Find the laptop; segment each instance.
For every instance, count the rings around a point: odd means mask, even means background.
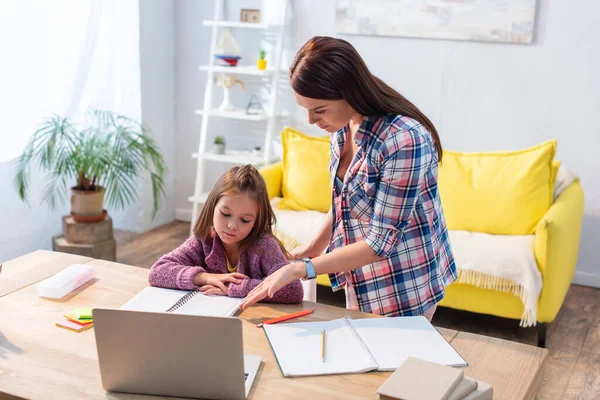
[[[156,395],[216,399],[245,399],[256,377],[262,358],[243,354],[242,323],[239,318],[205,316],[95,308],[93,312],[94,327],[103,388],[108,391]]]

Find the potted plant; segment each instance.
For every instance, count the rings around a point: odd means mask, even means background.
[[[267,62],[265,58],[266,56],[266,51],[264,50],[260,50],[259,53],[259,60],[257,60],[257,68],[260,70],[265,70],[267,66]]]
[[[34,133],[25,149],[16,161],[15,186],[21,199],[26,202],[30,187],[30,168],[35,165],[48,174],[42,200],[53,210],[59,200],[65,201],[68,181],[76,183],[71,188],[71,214],[77,222],[97,222],[103,220],[106,215],[103,205],[105,201],[108,208],[122,209],[137,197],[137,186],[135,178],[143,172],[150,172],[153,197],[153,219],[158,211],[160,197],[165,195],[164,182],[165,164],[155,142],[149,135],[149,128],[125,116],[106,111],[91,109],[89,113],[89,121],[83,128],[60,116],[54,116],[42,123],[39,129]]]
[[[222,136],[216,136],[214,140],[214,152],[217,154],[225,154],[225,138]]]

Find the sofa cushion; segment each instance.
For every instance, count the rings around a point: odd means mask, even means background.
[[[330,179],[328,167],[330,152],[329,140],[328,136],[319,137],[309,136],[288,127],[281,134],[283,149],[283,173],[282,188],[283,200],[279,203],[278,208],[298,211],[311,210],[327,212],[331,205],[331,194]]]
[[[524,235],[533,233],[537,223],[552,204],[553,182],[557,170],[553,163],[556,147],[556,141],[552,140],[524,150],[507,152],[467,153],[444,151],[444,156],[439,168],[439,188],[445,215],[449,229],[505,235]]]
[[[280,198],[273,198],[271,202],[274,209],[277,220],[275,230],[284,234],[300,244],[306,244],[310,242],[325,219],[327,213],[318,212],[313,210],[304,211],[300,212],[292,210],[279,209],[278,205],[284,200]],[[288,244],[296,246],[291,239]],[[290,249],[286,247],[289,251]]]

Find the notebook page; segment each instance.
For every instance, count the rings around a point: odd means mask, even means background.
[[[363,351],[360,343],[342,319],[326,321],[264,325],[264,329],[271,345],[283,374],[287,376],[299,376],[320,375],[354,373],[370,371],[377,368],[368,354]],[[325,362],[321,361],[322,341],[322,330],[326,330],[326,339]]]
[[[467,366],[466,362],[438,332],[425,317],[418,316],[416,317],[402,317],[380,318],[352,319],[350,323],[365,343],[378,363],[380,371],[389,371],[397,369],[408,357],[412,357],[448,366]]]
[[[187,314],[207,316],[233,316],[237,311],[239,305],[243,299],[241,298],[234,298],[226,296],[208,295],[198,292],[189,300],[183,305],[173,312],[177,314]]]
[[[127,310],[154,312],[165,312],[173,306],[189,292],[188,290],[182,290],[168,289],[153,287],[146,287],[124,305],[120,308]],[[225,296],[209,296],[198,292],[174,312],[178,314],[187,314],[207,316],[230,316],[236,313],[238,306],[242,299],[238,298],[232,298]]]
[[[146,287],[121,307],[121,309],[130,310],[152,312],[164,312],[182,298],[188,291],[168,289],[153,287]]]

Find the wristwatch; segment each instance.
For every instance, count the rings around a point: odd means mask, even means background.
[[[306,257],[301,260],[305,263],[306,267],[306,277],[302,279],[304,280],[316,279],[316,272],[314,268],[314,266],[310,258]]]

